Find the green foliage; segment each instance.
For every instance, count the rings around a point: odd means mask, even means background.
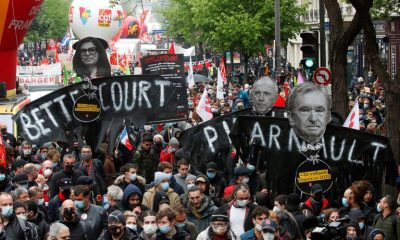
[[[373,6],[370,11],[371,15],[372,16],[376,19],[380,19],[387,18],[392,14],[396,14],[396,15],[400,14],[400,2],[397,0],[374,0],[373,2]]]
[[[203,42],[207,46],[216,51],[231,50],[239,51],[248,54],[252,54],[264,49],[264,44],[272,44],[274,39],[274,13],[274,0],[197,0],[171,0],[169,6],[161,12],[168,21],[166,27],[168,34],[177,40],[192,44]],[[299,21],[300,16],[305,13],[305,6],[297,6],[295,0],[281,0],[281,38],[283,43],[287,42],[289,38],[293,38],[305,25]]]
[[[58,38],[63,37],[69,25],[69,21],[68,17],[69,13],[70,0],[45,0],[36,18],[31,25],[28,32],[24,38],[24,42],[28,42],[41,40],[51,38]]]

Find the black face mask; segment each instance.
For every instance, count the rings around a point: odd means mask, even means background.
[[[109,226],[108,229],[111,235],[119,235],[121,233],[122,229],[118,226],[112,225],[113,226]]]
[[[69,199],[70,195],[70,190],[63,190],[62,195],[63,193],[63,196],[67,199]]]
[[[322,201],[323,197],[323,195],[321,191],[320,193],[316,193],[314,197],[313,197],[315,201],[320,202]]]
[[[71,173],[73,170],[73,166],[71,165],[65,165],[64,167],[64,171],[67,173]]]
[[[75,212],[73,210],[69,209],[65,209],[63,212],[63,214],[62,214],[65,219],[69,222],[73,221],[75,217]]]

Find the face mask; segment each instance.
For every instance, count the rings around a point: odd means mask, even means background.
[[[84,202],[85,201],[81,201],[75,200],[75,204],[76,208],[81,209],[83,209],[85,205]]]
[[[249,182],[249,178],[248,177],[244,178],[241,182],[241,183],[246,184]]]
[[[256,231],[261,232],[262,230],[262,225],[256,224],[255,223],[255,227]]]
[[[111,235],[119,235],[121,233],[122,229],[120,227],[113,225],[111,226],[109,226],[108,229]]]
[[[73,166],[71,165],[65,165],[64,167],[64,171],[68,173],[71,173],[73,170]]]
[[[275,239],[275,235],[272,233],[268,233],[270,232],[266,233],[263,233],[263,240],[274,240]]]
[[[86,154],[81,154],[81,160],[85,160],[83,161],[88,160],[92,159],[92,154],[90,153],[84,153]]]
[[[369,104],[364,104],[364,108],[368,108],[369,106]]]
[[[239,207],[244,207],[248,204],[248,200],[237,200],[236,202]]]
[[[52,169],[45,169],[43,173],[46,178],[50,177],[52,174],[53,173]]]
[[[322,202],[321,201],[323,197],[322,193],[319,193],[314,196],[314,200],[318,202]]]
[[[346,209],[349,205],[348,200],[347,199],[343,197],[342,200],[342,204]]]
[[[75,215],[74,211],[70,210],[71,209],[67,209],[63,211],[63,217],[68,221],[73,221]]]
[[[160,232],[165,234],[171,231],[171,227],[168,225],[164,225],[159,227]]]
[[[365,227],[365,223],[364,222],[360,222],[359,224],[359,228],[362,229]]]
[[[207,176],[209,179],[213,179],[216,175],[216,173],[214,172],[207,172]]]
[[[177,149],[175,148],[170,148],[171,152],[176,152]]]
[[[277,213],[281,212],[281,209],[279,207],[275,206],[274,206],[272,211],[276,213]]]
[[[1,212],[2,216],[7,218],[11,216],[13,213],[13,207],[11,206],[8,206],[0,208],[3,210]]]
[[[25,149],[24,151],[23,149],[23,154],[26,156],[30,155],[32,151],[31,149]]]
[[[227,226],[221,226],[217,227],[212,227],[214,233],[218,235],[222,235],[226,233],[227,229]]]
[[[131,181],[135,181],[137,178],[137,174],[136,173],[131,175],[130,174],[130,179]]]
[[[195,186],[195,184],[187,184],[187,189],[189,189]]]
[[[137,231],[137,225],[135,224],[126,224],[126,227],[132,230]]]
[[[21,214],[17,216],[23,220],[26,220],[27,218],[25,215]]]
[[[175,226],[179,229],[184,229],[184,228],[186,224],[185,222],[181,223],[176,223]]]
[[[56,168],[58,166],[58,162],[53,162],[52,165],[53,163],[53,168]]]
[[[164,192],[168,191],[169,187],[169,183],[167,182],[162,183],[162,187],[161,185],[163,191],[166,191]]]
[[[6,176],[5,174],[0,174],[0,180],[1,182],[5,180]]]
[[[41,154],[41,158],[43,161],[46,160],[47,156],[47,154]]]
[[[143,231],[148,235],[154,234],[157,230],[157,225],[153,224],[148,224],[150,225],[143,225]]]
[[[376,206],[377,212],[381,212],[382,210],[381,206],[379,205],[381,204],[377,204],[377,208]]]
[[[37,205],[43,205],[44,203],[44,199],[42,198],[37,200]]]

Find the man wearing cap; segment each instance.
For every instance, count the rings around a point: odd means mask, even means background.
[[[210,219],[210,226],[199,234],[196,240],[200,240],[221,239],[228,239],[233,240],[240,239],[235,234],[230,228],[229,222],[229,218],[225,210],[220,208],[216,210],[215,210],[211,216]]]
[[[146,179],[146,183],[147,182],[153,178],[153,175],[156,169],[158,162],[155,162],[154,158],[152,155],[151,148],[153,144],[153,137],[151,133],[149,132],[144,132],[142,135],[142,140],[140,145],[136,151],[133,157],[132,163],[136,164],[138,167],[138,175],[142,176]]]
[[[23,173],[23,168],[26,163],[26,161],[21,159],[17,160],[16,159],[12,165],[12,169],[14,170],[14,176],[18,174]]]
[[[315,216],[319,216],[322,212],[324,210],[329,207],[329,201],[324,197],[323,190],[321,185],[317,183],[317,184],[312,185],[310,193],[310,197],[305,201],[305,207]]]
[[[70,239],[77,240],[93,240],[95,239],[92,228],[86,223],[80,220],[78,212],[75,206],[75,202],[69,199],[63,202],[60,211],[60,220],[59,222],[65,225],[69,228],[70,232]]]
[[[81,220],[86,223],[92,228],[93,232],[95,238],[98,238],[106,224],[106,214],[105,210],[101,207],[93,204],[91,204],[90,197],[90,191],[88,187],[84,185],[78,185],[74,187],[74,195],[75,205],[79,212]]]
[[[87,172],[89,177],[92,178],[96,185],[100,194],[102,195],[105,194],[106,190],[105,176],[104,172],[103,165],[99,159],[93,158],[92,153],[92,148],[88,145],[81,147],[81,154],[80,158],[81,160],[80,162],[76,164],[75,168],[81,167],[85,168]]]
[[[202,192],[204,194],[207,196],[209,195],[209,181],[206,175],[200,175],[196,177],[195,184]]]
[[[116,210],[109,214],[107,221],[107,226],[102,234],[98,239],[99,240],[120,240],[122,239],[127,240],[133,240],[138,239],[138,237],[133,231],[129,231],[125,224],[126,220],[124,215],[121,211],[117,210]]]
[[[165,191],[169,199],[172,208],[180,204],[180,200],[178,194],[174,192],[174,191],[169,185],[169,175],[165,173],[161,172],[156,172],[154,176],[154,187],[151,188],[144,194],[143,199],[143,205],[144,205],[150,209],[152,209],[155,195],[156,191]]]
[[[228,186],[224,188],[224,198],[227,198],[232,192],[238,184],[245,183],[243,184],[248,184],[249,180],[249,175],[251,174],[251,170],[248,169],[248,168],[241,166],[234,168],[234,179],[232,179]]]
[[[59,186],[59,191],[57,195],[49,201],[48,210],[48,215],[50,222],[53,222],[59,219],[58,209],[62,204],[64,201],[70,198],[70,189],[72,185],[71,179],[67,178],[62,178],[64,179],[60,179]]]
[[[279,232],[278,223],[274,220],[270,218],[268,218],[262,222],[263,239],[266,240],[281,239],[279,236]]]
[[[63,158],[63,169],[54,174],[53,175],[50,182],[50,190],[49,188],[50,195],[50,199],[54,198],[59,192],[59,186],[60,180],[64,178],[68,178],[70,179],[72,184],[75,185],[78,178],[83,175],[82,171],[76,169],[72,169],[74,168],[75,161],[75,157],[71,154],[65,154]]]
[[[209,180],[210,185],[209,186],[209,196],[213,201],[218,208],[222,205],[222,201],[224,189],[226,186],[226,181],[221,174],[217,165],[215,162],[208,162],[206,166],[206,173]]]
[[[168,174],[169,181],[169,187],[173,189],[175,193],[179,194],[177,195],[182,195],[184,192],[183,188],[177,183],[175,178],[173,176],[173,165],[168,162],[160,162],[158,165],[158,171]],[[153,186],[152,183],[151,185]]]
[[[262,206],[257,206],[251,213],[254,226],[255,227],[251,229],[240,235],[240,239],[243,240],[257,240],[262,239],[263,234],[262,227],[262,222],[269,217],[269,211],[266,207]]]
[[[199,232],[205,230],[209,225],[209,219],[212,214],[217,208],[214,204],[212,200],[201,191],[196,185],[188,190],[188,196],[189,200],[188,205],[184,206],[186,209],[187,217],[188,221],[195,224]]]
[[[12,178],[12,184],[6,188],[5,192],[10,192],[14,190],[18,187],[22,187],[27,189],[28,187],[28,177],[25,173],[21,173],[16,175]]]

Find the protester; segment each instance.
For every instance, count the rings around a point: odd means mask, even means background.
[[[399,217],[396,215],[395,210],[396,203],[394,199],[394,198],[389,195],[387,195],[381,199],[377,206],[377,211],[378,213],[375,218],[373,223],[373,227],[379,229],[381,229],[385,234],[385,239],[389,240],[393,240],[398,239],[398,236],[400,236]]]
[[[102,240],[123,240],[121,239],[132,240],[137,239],[137,235],[133,232],[129,230],[126,226],[124,214],[120,211],[118,210],[114,210],[108,217],[108,222],[107,220],[108,225],[103,234],[97,239]]]
[[[123,174],[123,175],[118,176],[116,180],[115,178],[114,185],[115,185],[119,187],[123,190],[130,184],[134,184],[143,192],[145,191],[145,187],[146,181],[143,177],[138,175],[138,165],[136,164],[128,163],[123,166],[121,170]]]
[[[78,210],[76,209],[74,201],[68,199],[63,202],[61,208],[60,218],[60,222],[68,227],[70,231],[70,238],[72,239],[83,240],[94,240],[95,238],[93,234],[92,233],[93,231],[89,224],[86,223],[80,220],[78,213]]]
[[[62,240],[69,239],[70,237],[70,233],[69,228],[65,225],[61,223],[54,223],[50,226],[49,231],[48,238],[51,240]]]
[[[187,216],[188,221],[193,223],[197,226],[197,231],[200,232],[206,229],[209,225],[209,220],[212,214],[217,208],[211,199],[203,193],[201,189],[195,186],[188,190],[188,196],[189,200],[188,205],[185,206],[186,210]]]
[[[197,240],[222,239],[234,240],[239,239],[235,234],[230,228],[229,219],[227,212],[223,209],[216,209],[211,216],[210,221],[210,226],[206,229],[204,231],[200,232],[197,238]]]
[[[259,206],[255,207],[251,214],[254,227],[255,228],[251,229],[240,235],[240,239],[242,240],[246,240],[261,239],[263,234],[262,227],[262,222],[269,217],[269,210],[266,208],[262,206]]]
[[[158,163],[158,160],[156,163],[154,158],[152,155],[151,148],[153,144],[153,136],[148,132],[144,132],[142,135],[142,141],[140,145],[136,151],[133,157],[133,161],[132,162],[138,166],[138,170],[137,174],[145,178],[147,182],[152,179]]]

